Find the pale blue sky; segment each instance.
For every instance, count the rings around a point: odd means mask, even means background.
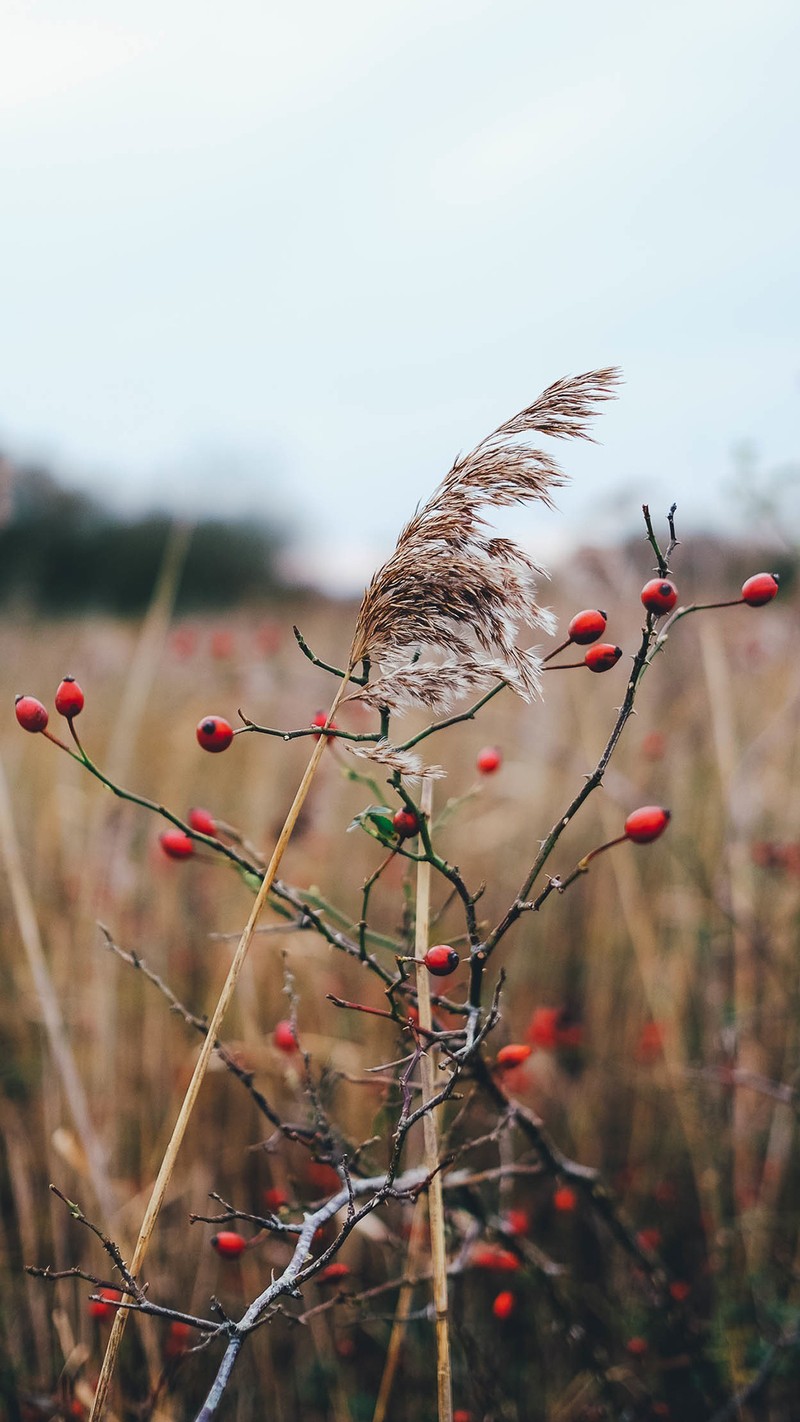
[[[769,466],[799,456],[800,187],[798,180],[800,9],[795,0],[543,5],[519,0],[228,0],[225,6],[169,0],[0,1],[0,311],[0,443],[16,454],[42,453],[82,480],[108,481],[128,506],[169,495],[205,511],[262,513],[303,503],[308,565],[359,584],[454,458],[560,375],[614,362],[625,368],[623,397],[599,422],[600,448],[560,451],[575,480],[559,501],[564,515],[520,514],[535,548],[564,530],[607,529],[613,490],[625,489],[632,520],[641,501],[679,501],[685,528],[726,518],[732,446],[749,438]]]

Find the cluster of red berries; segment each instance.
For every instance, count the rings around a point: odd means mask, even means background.
[[[167,857],[176,860],[186,860],[194,854],[196,846],[194,839],[184,831],[176,828],[164,831],[158,838],[162,850]],[[193,807],[188,813],[187,822],[194,831],[216,839],[218,832],[216,821],[209,811],[200,807]]]
[[[614,644],[599,641],[607,626],[607,615],[602,609],[585,609],[574,615],[568,625],[566,640],[550,656],[554,656],[571,645],[588,647],[581,663],[566,664],[572,667],[584,666],[597,674],[611,669],[622,656],[622,650]]]
[[[22,728],[32,733],[42,732],[46,730],[49,720],[49,714],[43,703],[36,698],[28,695],[18,695],[15,699],[15,709],[16,719]],[[84,694],[73,676],[67,676],[60,683],[57,689],[54,702],[57,712],[70,722],[82,711],[85,703]]]

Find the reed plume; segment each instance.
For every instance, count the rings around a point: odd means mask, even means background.
[[[459,458],[429,500],[419,509],[400,534],[394,553],[370,581],[359,611],[351,653],[350,669],[364,659],[378,664],[381,674],[366,686],[351,692],[352,698],[396,710],[418,704],[440,713],[466,692],[491,680],[503,680],[528,701],[539,691],[541,661],[535,649],[520,650],[517,643],[522,626],[552,630],[552,617],[536,602],[535,579],[542,571],[515,541],[493,534],[482,510],[537,500],[552,508],[552,494],[567,478],[551,456],[523,441],[532,434],[590,439],[589,422],[597,404],[614,397],[619,373],[614,367],[556,381],[532,404],[497,428],[468,454]],[[439,653],[438,660],[421,660],[425,653]]]

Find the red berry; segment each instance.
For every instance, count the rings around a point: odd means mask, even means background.
[[[509,1291],[503,1291],[494,1298],[492,1309],[495,1317],[501,1320],[505,1320],[509,1318],[514,1311],[516,1304],[514,1295]]]
[[[612,668],[622,656],[621,648],[612,644],[599,643],[594,646],[590,647],[584,655],[584,664],[592,671],[596,673],[604,672]]]
[[[640,597],[645,609],[657,615],[662,615],[672,610],[678,601],[678,590],[672,582],[663,578],[656,578],[647,582],[641,591]]]
[[[655,1226],[651,1226],[641,1229],[636,1235],[636,1244],[644,1251],[650,1253],[657,1253],[663,1242],[663,1238],[661,1230]]]
[[[419,833],[419,822],[417,816],[407,809],[401,808],[392,816],[392,824],[400,839],[411,838]]]
[[[607,622],[607,616],[604,611],[587,609],[576,614],[570,622],[567,629],[569,640],[577,645],[587,645],[597,640],[604,632]]]
[[[658,806],[644,806],[631,813],[627,818],[624,825],[624,832],[626,837],[635,843],[646,844],[655,840],[663,833],[670,821],[671,811]]]
[[[55,708],[64,718],[71,719],[80,713],[84,706],[85,700],[83,692],[73,677],[67,676],[62,680],[57,689],[55,697]]]
[[[116,1312],[112,1302],[118,1302],[121,1298],[121,1294],[117,1289],[103,1288],[98,1291],[100,1296],[96,1299],[90,1299],[87,1306],[90,1317],[102,1320],[107,1320],[112,1318]]]
[[[473,1422],[473,1414],[466,1409],[458,1408],[453,1411],[452,1422]]]
[[[507,1210],[504,1220],[505,1227],[508,1232],[513,1235],[526,1235],[530,1227],[530,1218],[526,1210],[516,1207]]]
[[[640,1336],[635,1336],[628,1339],[625,1346],[630,1355],[636,1357],[642,1357],[648,1350],[648,1341]]]
[[[216,823],[209,811],[199,807],[194,807],[189,810],[187,818],[189,825],[195,830],[210,837],[216,837],[217,831]]]
[[[320,1273],[318,1277],[320,1282],[337,1282],[349,1276],[351,1271],[348,1265],[343,1262],[335,1261],[325,1267]]]
[[[477,768],[480,773],[486,775],[495,773],[499,768],[502,762],[502,756],[500,750],[494,747],[485,747],[478,755],[476,763]]]
[[[761,573],[751,577],[743,584],[741,592],[743,601],[754,607],[762,606],[773,599],[779,591],[779,574]]]
[[[48,712],[43,704],[35,698],[27,695],[18,695],[15,700],[15,712],[18,722],[22,728],[30,732],[40,732],[46,729],[49,718]]]
[[[289,1055],[299,1050],[293,1026],[290,1020],[284,1019],[277,1023],[273,1032],[273,1043],[280,1050]]]
[[[558,1045],[559,1024],[564,1010],[558,1007],[542,1007],[535,1008],[529,1024],[527,1035],[529,1039],[535,1046],[545,1049],[552,1050]]]
[[[211,1238],[211,1244],[220,1255],[227,1258],[236,1258],[247,1248],[247,1242],[241,1235],[233,1231],[221,1231]]]
[[[553,1205],[555,1210],[560,1213],[574,1213],[577,1203],[577,1196],[575,1191],[571,1187],[564,1185],[555,1190],[553,1197]]]
[[[510,1043],[501,1048],[497,1054],[496,1061],[496,1066],[505,1068],[519,1066],[532,1054],[532,1047],[526,1044],[518,1043]]]
[[[318,711],[312,719],[311,725],[321,728],[329,727],[325,733],[327,739],[337,728],[337,724],[332,720],[328,726],[328,714],[324,711]],[[321,736],[317,735],[314,740],[319,740]]]
[[[675,1280],[669,1286],[669,1291],[672,1298],[678,1303],[685,1302],[691,1292],[691,1285],[687,1282],[683,1280]]]
[[[483,1269],[493,1269],[503,1272],[517,1272],[521,1266],[520,1260],[516,1254],[497,1245],[490,1244],[478,1247],[472,1254],[471,1261],[473,1267]]]
[[[172,1320],[169,1325],[164,1343],[164,1353],[167,1358],[172,1359],[179,1357],[188,1349],[193,1331],[190,1325],[181,1320]]]
[[[195,851],[194,841],[185,833],[177,829],[171,829],[163,832],[159,837],[159,842],[163,851],[169,858],[177,860],[185,860],[192,856]]]
[[[276,1213],[288,1204],[288,1198],[285,1192],[278,1187],[267,1187],[264,1191],[264,1200],[267,1206],[272,1212]]]
[[[203,749],[212,753],[219,753],[228,748],[233,739],[234,733],[232,727],[224,718],[217,716],[209,716],[202,719],[196,728],[196,735],[198,742]]]
[[[458,955],[454,949],[447,945],[437,945],[430,948],[425,955],[423,960],[429,972],[435,976],[447,976],[454,972],[458,966],[460,961]]]

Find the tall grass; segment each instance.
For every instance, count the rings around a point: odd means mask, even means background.
[[[568,871],[588,848],[613,834],[635,804],[658,801],[672,807],[671,833],[648,853],[628,844],[603,859],[567,895],[520,921],[500,952],[511,988],[496,1040],[524,1040],[535,1007],[562,1007],[583,1032],[572,1049],[539,1047],[514,1076],[513,1091],[572,1157],[602,1170],[629,1220],[689,1291],[688,1317],[708,1373],[705,1395],[721,1399],[745,1385],[798,1308],[798,1150],[794,1085],[800,1062],[797,955],[800,914],[800,852],[769,856],[763,846],[799,844],[800,668],[796,607],[789,598],[760,613],[743,607],[680,627],[653,666],[604,785],[563,837],[552,869]],[[107,1229],[122,1241],[132,1241],[200,1040],[142,976],[107,950],[98,919],[121,948],[141,955],[194,1013],[208,1012],[250,906],[238,876],[216,862],[168,863],[157,847],[158,824],[111,796],[48,744],[18,731],[10,707],[16,689],[46,696],[66,671],[78,675],[88,698],[80,729],[92,756],[103,765],[124,709],[137,629],[96,616],[68,623],[0,624],[9,711],[0,734],[20,870],[33,903],[49,990],[24,949],[11,853],[0,889],[2,1216],[0,1295],[0,1393],[11,1418],[23,1417],[23,1397],[88,1401],[108,1326],[88,1317],[84,1282],[27,1280],[23,1264],[81,1265],[107,1277],[102,1250],[47,1191],[50,1180],[91,1212],[107,1178]],[[201,621],[172,629],[158,654],[151,689],[125,741],[125,783],[181,811],[200,803],[268,849],[307,758],[307,745],[243,736],[225,757],[199,752],[192,727],[209,710],[292,727],[330,701],[327,681],[287,639],[266,656],[256,619],[243,612],[220,626]],[[486,882],[479,915],[493,922],[514,892],[538,842],[597,760],[621,696],[624,668],[598,679],[579,673],[548,677],[544,704],[531,708],[504,692],[477,723],[457,726],[437,750],[449,773],[436,795],[439,814],[452,799],[446,848],[469,882]],[[217,1063],[199,1099],[145,1271],[153,1298],[203,1312],[212,1293],[235,1314],[285,1252],[269,1239],[232,1264],[208,1248],[213,1227],[186,1219],[216,1212],[209,1190],[258,1214],[270,1186],[311,1201],[325,1192],[298,1148],[274,1146],[246,1094]],[[361,1140],[385,1128],[385,1088],[362,1084],[367,1068],[397,1057],[397,1037],[379,1018],[338,1012],[325,997],[364,998],[363,974],[311,933],[259,934],[223,1034],[228,1046],[287,1115],[304,1109],[298,1066],[273,1047],[271,1029],[288,1011],[284,963],[292,975],[301,1037],[348,1137]],[[491,1314],[499,1279],[475,1269],[452,1281],[455,1401],[478,1418],[586,1418],[598,1403],[587,1368],[532,1273],[522,1288],[523,1308],[505,1325]],[[598,1345],[644,1338],[646,1350],[622,1352],[635,1416],[643,1396],[663,1398],[673,1417],[700,1417],[669,1340],[652,1333],[641,1288],[609,1251],[585,1210],[557,1211],[550,1178],[528,1173],[486,1188],[492,1215],[525,1209],[530,1244],[569,1269],[566,1289],[582,1327]],[[371,1418],[398,1294],[389,1291],[368,1311],[341,1304],[300,1327],[280,1318],[254,1336],[231,1394],[228,1416],[254,1417],[253,1398],[268,1396],[277,1418]],[[346,827],[365,801],[349,760],[330,747],[283,866],[283,876],[359,919],[361,883],[375,867],[378,847]],[[165,1360],[165,1327],[149,1320],[129,1331],[121,1364],[131,1409],[160,1383],[156,1414],[182,1420],[201,1402],[214,1366],[206,1353]],[[551,598],[562,623],[580,606],[605,605],[626,653],[637,644],[645,555],[631,564],[619,553],[556,584]],[[433,1418],[429,1323],[413,1311],[387,1417]],[[390,1245],[409,1227],[408,1209],[399,1205],[346,1243],[355,1292],[382,1283],[396,1266]],[[346,658],[341,610],[320,606],[300,615],[308,642],[329,659]],[[405,873],[396,865],[374,890],[372,928],[397,932]],[[750,1414],[772,1420],[791,1417],[792,1380],[777,1381]],[[477,750],[489,740],[503,749],[503,769],[483,781],[474,770]],[[73,1059],[90,1120],[83,1119],[57,1039]],[[436,927],[444,942],[459,920],[446,908]],[[719,582],[691,589],[693,598],[720,594]],[[363,713],[353,705],[339,718],[356,729]],[[623,1317],[610,1317],[607,1298],[623,1296]],[[325,1298],[321,1286],[303,1299],[303,1311]]]

